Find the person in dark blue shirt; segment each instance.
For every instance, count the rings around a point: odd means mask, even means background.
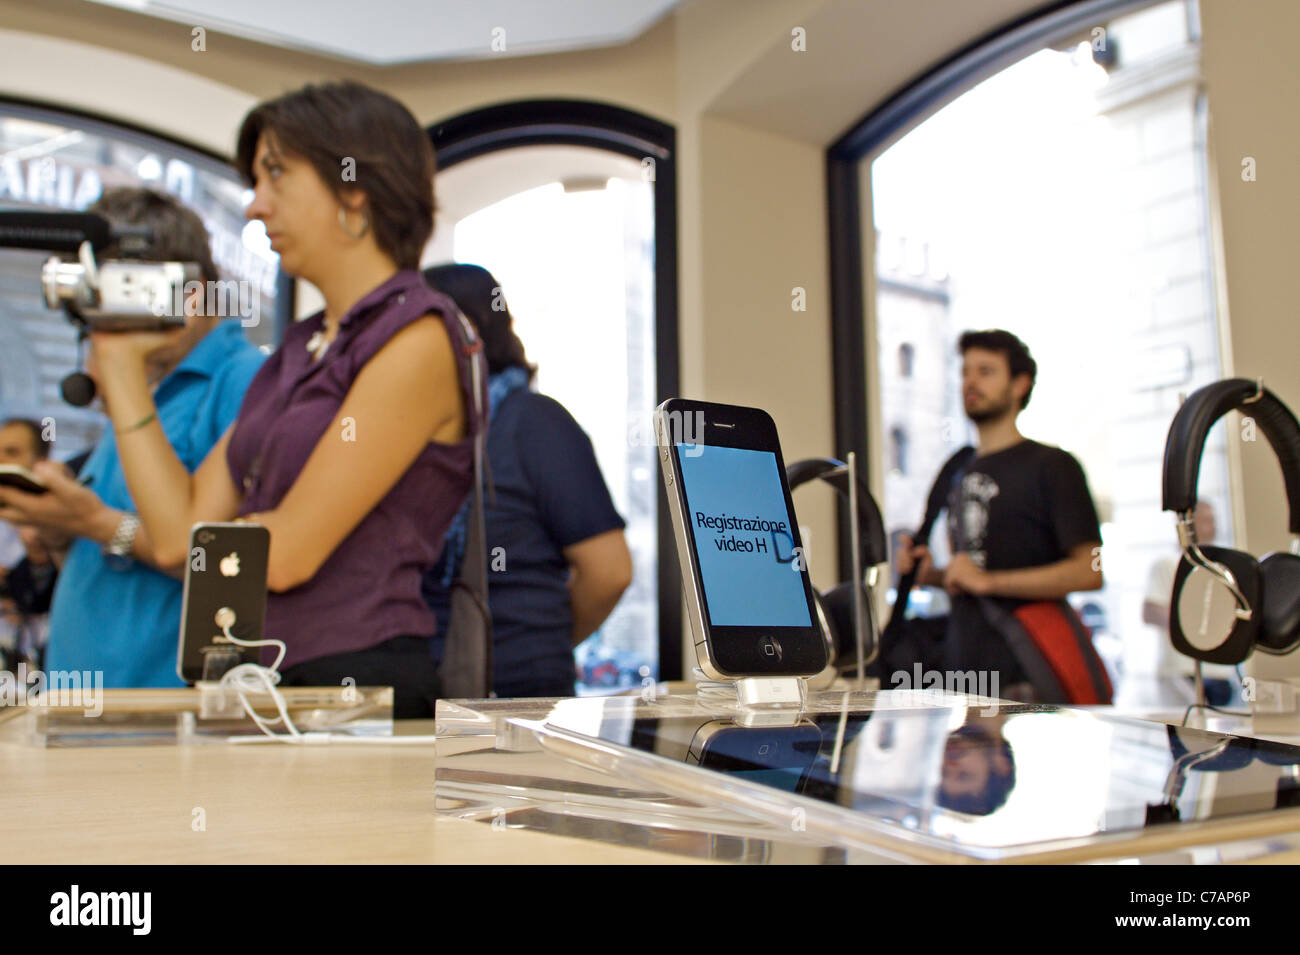
[[[493,625],[493,687],[498,697],[573,696],[575,672],[573,649],[602,624],[632,581],[632,560],[623,532],[625,524],[615,508],[599,468],[590,439],[561,404],[528,388],[536,371],[529,364],[496,280],[487,270],[474,265],[448,264],[425,270],[426,282],[453,298],[483,339],[489,374],[490,418],[487,446],[488,465],[496,497],[484,495],[489,601]],[[464,551],[465,514],[463,510],[446,538],[442,556],[424,578],[424,596],[439,619],[432,653],[440,661],[448,615],[450,586],[456,578]]]

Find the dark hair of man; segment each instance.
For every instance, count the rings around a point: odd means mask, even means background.
[[[39,423],[31,419],[23,418],[11,418],[0,422],[0,429],[12,426],[20,426],[26,428],[31,434],[33,449],[37,458],[42,459],[48,458],[53,446],[52,442],[46,440],[43,435],[43,431]]]
[[[278,149],[308,161],[334,195],[342,201],[345,190],[360,189],[368,200],[367,216],[378,246],[402,269],[418,269],[420,255],[433,230],[435,158],[429,138],[406,107],[392,97],[352,81],[311,85],[258,105],[244,119],[237,139],[236,166],[247,182],[253,183],[253,162],[260,135],[270,133]]]
[[[1021,400],[1020,406],[1022,410],[1027,406],[1036,380],[1037,366],[1026,345],[1017,337],[1008,331],[1007,330],[968,331],[963,333],[959,340],[958,350],[963,356],[968,349],[973,348],[1003,354],[1007,359],[1012,380],[1022,374],[1028,375],[1030,380],[1029,388]]]
[[[452,298],[472,324],[483,341],[489,374],[494,374],[511,366],[519,366],[528,370],[531,378],[537,370],[528,363],[523,343],[513,330],[513,320],[498,282],[489,271],[477,265],[447,263],[425,269],[422,275],[430,286]]]
[[[1006,760],[1009,768],[1005,774],[998,772],[993,766],[994,755],[988,751],[983,754],[989,763],[989,775],[984,788],[978,793],[955,795],[940,790],[936,800],[939,805],[946,809],[970,815],[987,816],[1005,804],[1016,783],[1016,776],[1014,754],[1008,742],[1003,740],[1001,744],[1002,753]]]
[[[148,244],[132,252],[132,257],[146,260],[193,262],[199,264],[202,281],[216,282],[220,276],[212,258],[209,234],[198,214],[169,195],[145,188],[135,187],[115,187],[107,190],[86,211],[103,216],[113,224],[148,226],[152,233]],[[119,244],[115,243],[96,253],[100,259],[122,258],[123,254]]]

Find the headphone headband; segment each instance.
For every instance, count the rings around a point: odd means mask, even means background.
[[[860,472],[857,479],[861,541],[864,569],[876,566],[888,561],[888,551],[884,531],[883,519],[865,478]],[[849,494],[848,467],[844,462],[829,458],[811,458],[794,462],[787,467],[787,479],[792,493],[798,486],[818,478],[831,485],[847,499]]]
[[[1300,534],[1300,423],[1287,406],[1270,391],[1250,379],[1234,378],[1213,383],[1194,392],[1179,408],[1171,424],[1166,443],[1163,468],[1162,510],[1188,514],[1195,508],[1200,465],[1209,430],[1221,418],[1232,410],[1249,413],[1268,440],[1281,466],[1288,500],[1291,534]]]

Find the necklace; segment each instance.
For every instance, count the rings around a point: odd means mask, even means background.
[[[324,331],[315,331],[306,344],[306,349],[312,356],[315,361],[322,357],[329,347],[331,343],[326,340]]]

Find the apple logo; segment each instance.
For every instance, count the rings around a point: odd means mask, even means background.
[[[236,577],[239,573],[239,557],[237,553],[232,552],[231,554],[221,559],[219,566],[221,574],[228,577]]]

